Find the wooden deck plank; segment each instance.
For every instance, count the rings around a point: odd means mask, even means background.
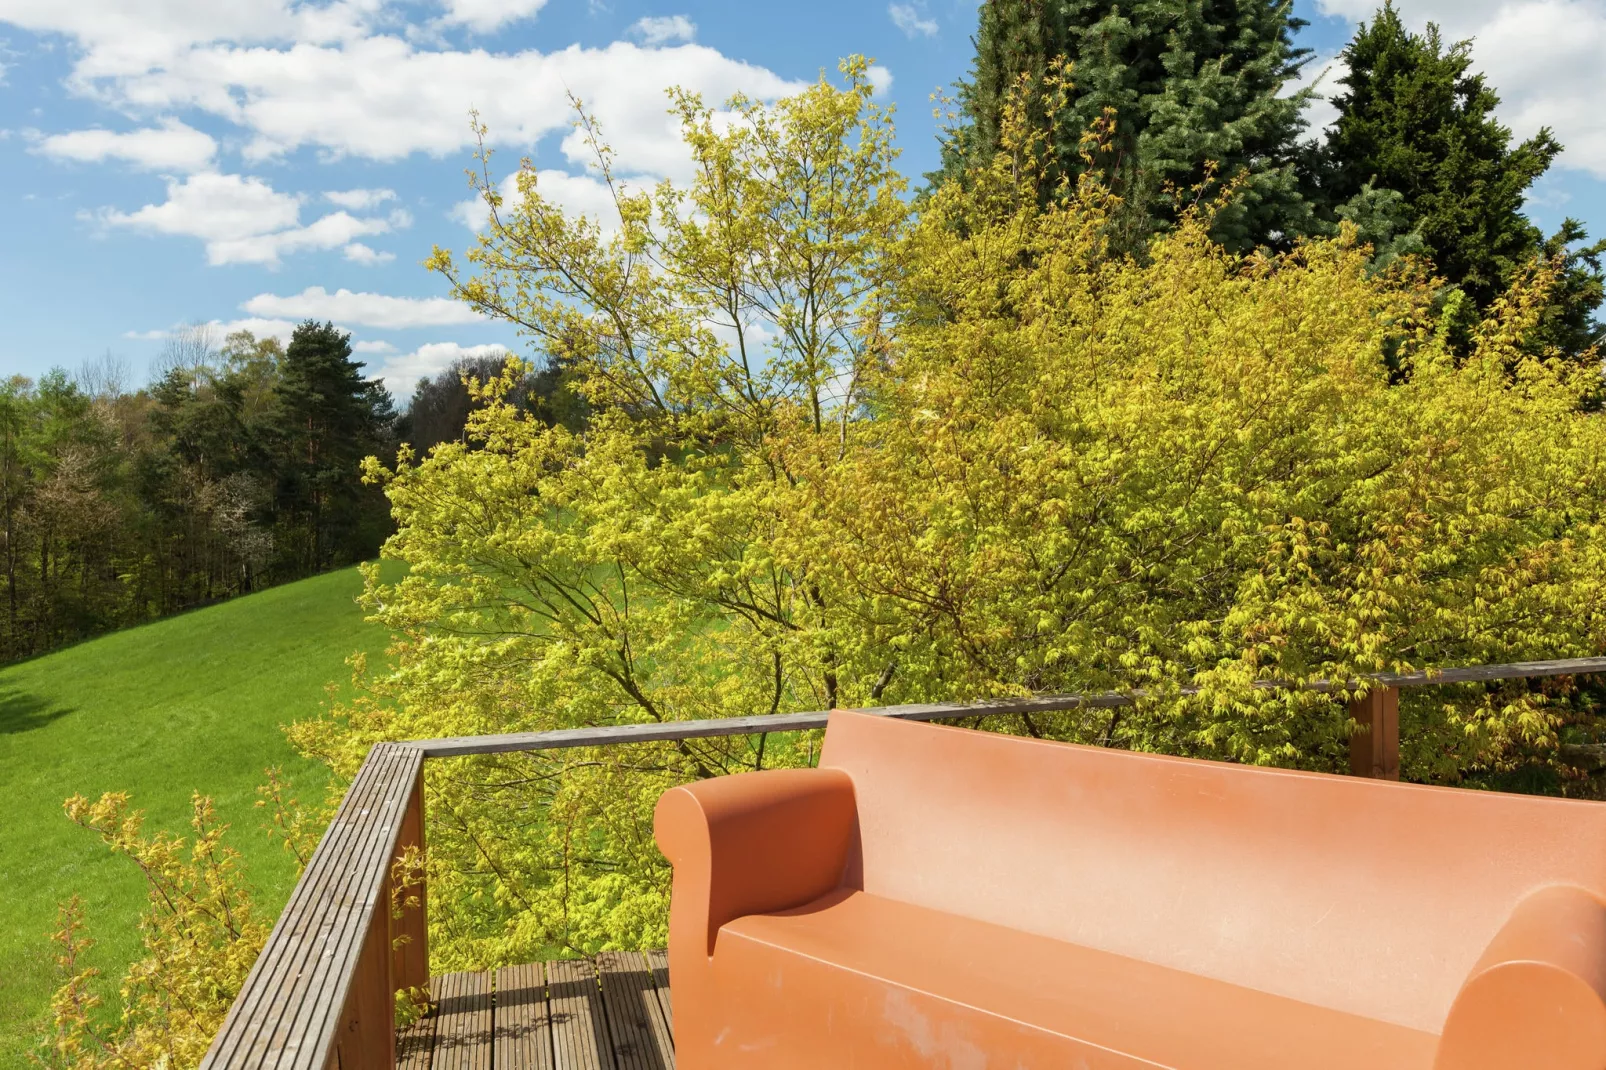
[[[551,1026],[547,1005],[544,969],[539,963],[500,968],[496,973],[494,1005],[494,1050],[493,1063],[495,1070],[553,1070],[553,1048]]]
[[[650,950],[645,953],[652,971],[666,1025],[670,1028],[672,1037],[673,1018],[667,954],[666,950]]]
[[[614,1056],[618,1070],[668,1070],[674,1062],[669,1042],[669,1028],[664,1017],[649,964],[640,952],[604,952],[596,958]]]
[[[491,1070],[493,1030],[492,1005],[492,979],[489,973],[465,972],[442,976],[436,1016],[436,1035],[432,1070]]]
[[[397,1044],[397,1070],[432,1070],[432,1059],[436,1033],[436,1017],[432,1006],[430,1013],[405,1029],[398,1031]],[[439,997],[439,979],[431,979],[431,1002],[436,1003]]]
[[[492,973],[453,973],[431,979],[434,1014],[398,1034],[398,1066],[403,1070],[675,1070],[667,957],[663,951],[605,953],[594,958],[504,967]]]
[[[546,964],[548,1000],[554,1051],[554,1070],[614,1070],[612,1063],[603,1061],[611,1052],[605,1013],[594,964],[588,959],[554,961]]]

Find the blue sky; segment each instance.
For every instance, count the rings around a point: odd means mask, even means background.
[[[676,176],[683,166],[662,89],[680,83],[718,101],[736,90],[773,97],[855,52],[875,57],[887,101],[896,104],[903,166],[915,177],[937,158],[930,93],[965,73],[977,6],[965,0],[788,4],[570,0],[0,0],[0,373],[35,374],[111,353],[124,357],[139,382],[174,326],[204,321],[280,334],[300,318],[332,319],[351,331],[363,358],[404,399],[414,381],[470,347],[518,343],[512,333],[444,299],[444,284],[419,266],[433,244],[464,249],[473,238],[464,170],[471,162],[468,111],[480,109],[506,172],[526,153],[550,176],[548,189],[577,210],[596,202],[571,141],[564,92],[573,91],[597,114],[625,172],[643,177]],[[1606,95],[1595,70],[1606,42],[1606,0],[1397,0],[1408,21],[1438,20],[1453,37],[1476,36],[1476,57],[1507,101],[1501,116],[1522,135],[1551,124],[1570,150],[1530,203],[1531,214],[1549,228],[1569,214],[1606,233]],[[1299,0],[1300,13],[1313,21],[1300,40],[1320,54],[1311,72],[1326,68],[1372,0]]]

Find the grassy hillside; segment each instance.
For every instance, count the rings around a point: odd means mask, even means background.
[[[320,769],[295,757],[278,726],[316,713],[330,682],[347,680],[346,658],[359,649],[377,652],[384,647],[385,634],[364,622],[354,600],[362,584],[356,569],[346,569],[104,637],[0,671],[0,890],[0,1067],[23,1066],[57,981],[50,940],[57,904],[77,892],[84,902],[95,946],[90,962],[115,977],[138,950],[136,920],[144,905],[144,884],[131,863],[111,855],[96,837],[69,822],[62,813],[63,798],[126,789],[147,813],[147,826],[187,832],[191,791],[212,795],[265,905],[277,912],[294,880],[291,858],[262,830],[263,815],[253,806],[266,766],[283,766],[303,800],[318,800],[325,784]]]

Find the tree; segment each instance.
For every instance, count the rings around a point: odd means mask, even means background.
[[[461,357],[443,372],[419,380],[406,412],[397,421],[396,437],[422,453],[446,441],[464,441],[470,412],[482,401],[471,393],[471,383],[483,384],[502,376],[512,356]],[[565,368],[549,359],[546,366],[537,371],[519,372],[505,400],[521,410],[536,414],[545,424],[561,424],[577,432],[585,422],[584,401],[570,388]]]
[[[1581,376],[1513,344],[1536,320],[1553,269],[1539,266],[1475,325],[1469,359],[1455,361],[1434,321],[1434,283],[1410,262],[1380,273],[1351,229],[1284,254],[1235,255],[1210,240],[1207,215],[1185,212],[1142,260],[1109,256],[1110,192],[1091,174],[1045,206],[1035,194],[1044,137],[1006,125],[990,165],[932,193],[919,220],[910,218],[862,63],[849,63],[846,87],[821,84],[769,108],[738,100],[727,123],[693,98],[679,98],[695,180],[618,197],[619,226],[568,217],[524,170],[520,203],[506,212],[485,180],[492,221],[467,261],[435,253],[457,296],[569,355],[593,415],[581,436],[499,401],[518,371],[489,384],[461,442],[369,472],[385,486],[399,524],[385,551],[409,566],[395,583],[368,566],[364,607],[395,634],[393,664],[358,665],[358,698],[290,730],[296,747],[350,777],[374,741],[1053,692],[1145,689],[1135,710],[1070,710],[1007,726],[1052,738],[1309,769],[1345,768],[1351,722],[1332,695],[1253,688],[1254,679],[1353,678],[1362,672],[1593,654],[1606,648],[1606,423],[1577,411]],[[432,955],[439,970],[662,939],[669,875],[651,840],[652,804],[668,784],[739,770],[811,763],[817,735],[782,734],[471,759],[428,768]],[[1570,711],[1566,694],[1529,692],[1520,684],[1414,691],[1402,701],[1402,765],[1410,778],[1442,782],[1552,754]]]
[[[1419,35],[1408,30],[1390,0],[1370,23],[1363,23],[1343,53],[1347,70],[1338,82],[1346,91],[1333,100],[1340,113],[1328,136],[1319,178],[1327,201],[1337,206],[1352,203],[1372,188],[1402,194],[1403,224],[1419,235],[1425,251],[1444,278],[1466,293],[1479,313],[1488,310],[1536,256],[1557,260],[1565,265],[1538,330],[1538,340],[1571,355],[1583,354],[1602,337],[1591,316],[1603,299],[1598,258],[1606,243],[1579,250],[1585,230],[1571,219],[1549,239],[1522,213],[1527,193],[1563,150],[1548,127],[1514,146],[1511,131],[1493,115],[1500,99],[1481,74],[1472,70],[1471,41],[1447,44],[1435,24]]]
[[[938,180],[958,180],[968,168],[986,165],[997,151],[1005,103],[1024,76],[1026,121],[1050,138],[1047,177],[1075,176],[1086,169],[1084,135],[1097,128],[1105,142],[1091,163],[1126,204],[1115,219],[1125,248],[1137,249],[1177,219],[1176,198],[1199,188],[1207,197],[1236,182],[1234,202],[1214,217],[1213,234],[1228,247],[1239,252],[1263,243],[1286,248],[1293,238],[1321,228],[1302,192],[1297,165],[1305,158],[1300,142],[1307,93],[1282,95],[1287,80],[1296,76],[1310,50],[1294,48],[1291,37],[1305,22],[1292,16],[1292,0],[987,0],[982,7],[971,76],[959,85],[959,122],[947,132]],[[1071,87],[1062,107],[1051,104],[1052,78],[1067,78]]]
[[[360,458],[388,446],[389,401],[382,389],[357,375],[339,333],[325,327],[302,335],[291,392],[284,391],[287,356],[280,342],[236,331],[217,346],[210,328],[181,330],[155,366],[163,374],[144,388],[128,391],[124,364],[110,355],[87,363],[74,377],[55,369],[36,382],[15,376],[0,386],[0,660],[25,656],[113,628],[234,595],[373,553],[389,528],[383,497],[360,481]],[[310,486],[316,494],[317,524],[298,492]]]
[[[364,379],[361,364],[353,360],[349,336],[330,323],[306,322],[296,327],[283,355],[277,392],[278,420],[282,438],[277,447],[282,463],[278,508],[298,526],[301,567],[313,571],[335,562],[359,559],[377,547],[373,498],[362,493],[360,465],[365,457],[381,451],[388,438],[394,418],[390,397],[380,381]]]

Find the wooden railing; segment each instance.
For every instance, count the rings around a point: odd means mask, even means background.
[[[824,728],[830,713],[819,712],[383,743],[372,748],[319,844],[202,1064],[203,1070],[390,1070],[395,1064],[395,993],[428,982],[425,889],[420,885],[392,888],[394,865],[408,850],[424,848],[422,763],[431,758],[756,734]],[[1351,772],[1363,776],[1398,779],[1398,697],[1400,688],[1606,672],[1606,657],[1371,675],[1351,681],[1320,681],[1298,685],[1265,680],[1256,688],[1363,693],[1349,703],[1351,717],[1360,724],[1351,744]],[[924,721],[1132,706],[1149,695],[1134,691],[882,707],[861,712]],[[407,903],[395,917],[392,902]]]

